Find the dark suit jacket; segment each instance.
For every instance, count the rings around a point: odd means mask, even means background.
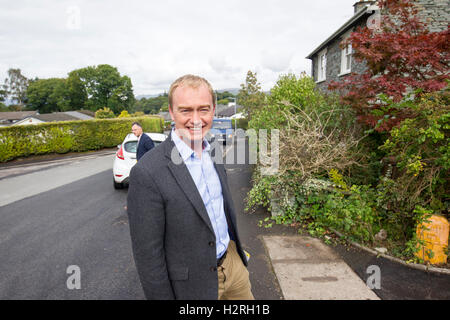
[[[144,133],[142,133],[141,137],[138,144],[136,158],[137,156],[137,160],[141,160],[140,159],[145,153],[153,148],[154,148],[154,143],[153,141],[149,136]]]
[[[218,299],[218,284],[215,236],[209,217],[201,197],[187,168],[180,158],[176,165],[171,159],[172,150],[179,156],[178,150],[169,136],[163,143],[144,156],[131,170],[128,197],[128,210],[130,231],[134,258],[143,289],[147,299]],[[224,165],[214,164],[221,182],[225,210],[230,236],[236,243],[239,254],[244,264],[248,264],[238,236],[234,207],[227,181]]]

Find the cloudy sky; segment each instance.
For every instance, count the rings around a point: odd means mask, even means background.
[[[0,0],[0,83],[4,79],[9,68],[20,68],[23,74],[29,78],[66,77],[71,70],[92,65],[109,64],[117,67],[120,73],[131,77],[135,95],[160,93],[168,90],[171,82],[183,74],[190,73],[203,76],[209,80],[215,89],[236,88],[245,81],[245,76],[248,70],[256,71],[264,90],[269,90],[275,83],[280,75],[290,72],[299,74],[303,71],[310,73],[311,63],[305,57],[352,16],[354,0],[189,0],[104,1],[94,0]]]

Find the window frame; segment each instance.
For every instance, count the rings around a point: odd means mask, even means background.
[[[353,60],[352,58],[353,52],[351,44],[349,44],[349,45],[342,49],[341,50],[341,59],[340,72],[339,76],[345,75],[351,73],[352,71],[352,64]],[[348,38],[353,30],[349,30],[342,38],[342,42],[348,39]]]
[[[317,66],[318,64],[317,71],[317,83],[320,82],[326,81],[327,61],[327,48],[325,48],[325,49],[320,52],[319,51],[318,58],[317,62],[318,60]],[[323,71],[323,72],[320,71],[324,70]]]

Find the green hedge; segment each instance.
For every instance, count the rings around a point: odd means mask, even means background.
[[[5,162],[16,158],[42,154],[55,153],[80,152],[105,148],[113,147],[121,143],[126,135],[131,132],[131,126],[133,122],[138,121],[142,126],[145,132],[163,132],[164,120],[159,117],[154,117],[144,116],[144,117],[113,119],[101,119],[78,121],[69,121],[46,123],[35,125],[0,127],[0,162]]]

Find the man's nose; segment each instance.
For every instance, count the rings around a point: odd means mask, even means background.
[[[201,126],[202,122],[200,115],[200,113],[196,111],[194,111],[192,119],[192,121],[195,127],[196,126]]]

